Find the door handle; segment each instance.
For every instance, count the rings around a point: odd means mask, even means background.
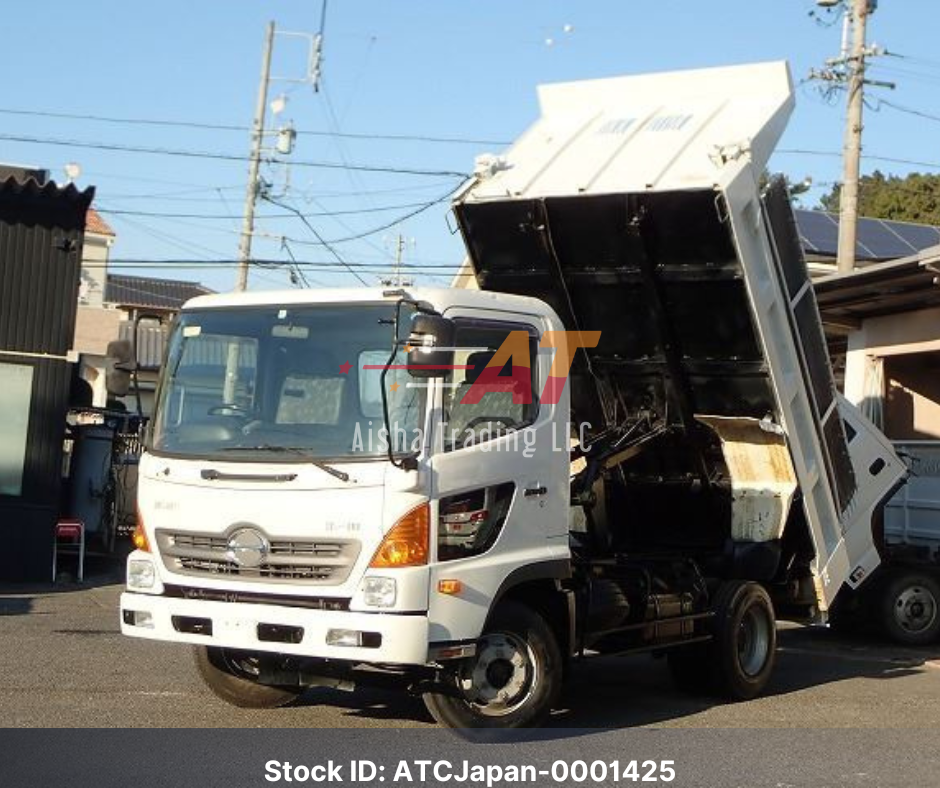
[[[547,488],[544,486],[534,487],[524,489],[524,496],[528,498],[529,497],[534,497],[544,495],[547,493]]]

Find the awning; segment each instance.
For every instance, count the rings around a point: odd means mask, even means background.
[[[823,277],[813,282],[823,322],[828,326],[856,328],[867,318],[910,312],[940,306],[940,246],[935,246],[916,255],[896,261],[872,265],[856,271]]]

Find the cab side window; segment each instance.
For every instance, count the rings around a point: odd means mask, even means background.
[[[532,327],[522,324],[457,321],[454,366],[467,368],[452,370],[445,380],[444,405],[444,451],[457,450],[489,440],[531,424],[538,414],[537,359],[538,335]],[[511,389],[486,391],[476,404],[463,401],[511,331],[526,331],[530,337],[528,345],[532,397],[529,403],[514,403]],[[512,369],[510,360],[499,375],[509,380]]]

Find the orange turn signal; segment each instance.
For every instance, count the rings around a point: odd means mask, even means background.
[[[425,503],[408,512],[400,518],[386,535],[373,556],[369,566],[373,568],[394,568],[426,565],[429,557],[429,526],[430,518],[429,505]]]
[[[461,581],[456,579],[443,579],[438,581],[438,592],[447,595],[459,595],[463,590],[463,585]]]
[[[146,552],[151,552],[148,538],[144,529],[142,520],[139,511],[137,513],[137,524],[134,530],[131,538],[135,549]]]

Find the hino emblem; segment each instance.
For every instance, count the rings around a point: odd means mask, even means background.
[[[267,538],[259,531],[253,528],[239,528],[229,536],[226,547],[226,557],[239,566],[245,568],[256,568],[262,564],[268,555],[270,548]]]

